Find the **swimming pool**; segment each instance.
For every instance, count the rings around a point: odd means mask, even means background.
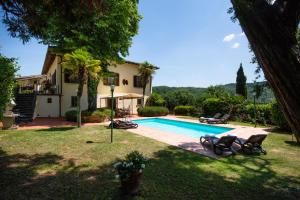
[[[148,119],[144,119],[136,120],[133,121],[141,126],[143,126],[156,129],[163,131],[169,132],[194,138],[200,138],[201,136],[208,135],[215,135],[227,132],[234,129],[230,128],[216,126],[199,124],[195,123],[181,121],[175,120],[166,119],[158,118],[152,118]]]

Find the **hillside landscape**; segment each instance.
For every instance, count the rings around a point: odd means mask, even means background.
[[[153,88],[153,92],[157,93],[163,96],[169,92],[182,91],[182,90],[187,91],[193,94],[196,98],[201,96],[203,93],[207,88],[201,87],[177,87],[159,86],[154,86]],[[263,90],[262,95],[257,100],[257,102],[262,103],[267,103],[273,101],[275,97],[272,91],[269,87],[264,87]],[[223,87],[230,92],[230,93],[235,94],[236,87],[236,83],[228,83],[230,84],[218,85]],[[253,100],[253,92],[254,84],[252,83],[247,83],[248,98],[249,102]],[[262,85],[267,83],[266,82],[260,82],[256,84]]]

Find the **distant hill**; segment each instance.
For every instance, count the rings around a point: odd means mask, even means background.
[[[186,90],[190,92],[196,96],[197,97],[202,95],[202,93],[208,88],[196,87],[177,87],[159,86],[154,86],[153,88],[153,92],[155,92],[164,96],[166,93],[179,90]],[[261,97],[258,100],[258,102],[265,103],[271,102],[274,98],[274,97],[273,93],[271,89],[267,87],[265,87]],[[236,84],[234,83],[229,83],[231,84],[220,85],[222,86],[232,93],[235,94],[236,86]],[[253,83],[247,83],[248,97],[249,101],[253,99],[252,90],[253,92]],[[261,82],[257,84],[265,84],[265,82]]]

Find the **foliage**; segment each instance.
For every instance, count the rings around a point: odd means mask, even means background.
[[[129,180],[131,176],[138,173],[142,173],[145,168],[148,161],[148,158],[146,157],[142,154],[137,151],[134,151],[126,155],[126,159],[120,161],[114,164],[114,168],[115,168],[118,174],[116,177],[120,179],[121,181],[125,181]]]
[[[78,111],[79,109],[77,120],[78,118],[78,126],[81,126],[81,99],[83,91],[83,85],[87,83],[88,77],[88,76],[93,77],[97,77],[101,69],[100,64],[100,60],[94,60],[92,56],[86,49],[82,48],[83,49],[77,49],[71,53],[68,53],[64,55],[62,64],[64,68],[70,70],[73,74],[78,76],[78,81],[79,81],[77,94],[78,100]]]
[[[205,100],[206,96],[204,96],[204,92],[208,89],[207,88],[193,87],[176,87],[158,86],[154,86],[153,88],[153,92],[160,94],[165,100],[170,99],[170,95],[175,92],[183,90],[187,91],[193,95],[196,100],[196,107],[197,107],[201,106],[203,101]],[[264,87],[262,93],[261,97],[257,98],[257,102],[264,103],[268,103],[273,101],[275,97],[274,96],[272,90],[268,87]],[[227,92],[224,93],[227,97],[229,92],[229,97],[236,93],[235,92],[236,88],[236,84],[234,83],[229,83],[231,84],[219,85],[224,88]],[[253,97],[251,93],[253,90],[254,84],[252,83],[247,83],[248,100],[252,101]],[[258,82],[255,84],[259,85],[263,85],[263,86],[267,85],[266,82]],[[215,97],[216,95],[207,95],[207,98],[211,97]],[[223,95],[218,95],[222,98]],[[169,108],[169,105],[168,107],[171,111],[172,109]]]
[[[11,35],[11,36],[20,38],[24,42],[28,42],[33,37],[38,39],[44,44],[57,47],[61,49],[74,50],[78,48],[85,47],[92,53],[94,57],[103,61],[120,60],[120,54],[124,57],[128,54],[128,50],[131,45],[133,36],[137,34],[138,30],[138,24],[141,18],[138,12],[138,0],[93,0],[89,1],[75,0],[69,0],[59,1],[51,0],[47,1],[35,0],[3,0],[1,4],[3,11],[3,21]]]
[[[245,108],[245,114],[249,117],[244,120],[249,121],[250,121],[254,122],[255,118],[255,109],[256,111],[256,121],[259,123],[266,124],[270,124],[271,122],[271,104],[269,103],[267,104],[256,104],[254,107],[254,104],[248,104]]]
[[[143,99],[142,106],[144,106],[144,100],[145,92],[147,84],[149,84],[151,80],[152,76],[158,68],[152,64],[150,64],[150,63],[146,61],[140,65],[138,69],[139,75],[141,79],[141,83],[143,91]]]
[[[65,117],[67,121],[76,122],[77,120],[77,111],[75,110],[69,110],[71,111],[67,111],[65,114]]]
[[[87,87],[88,103],[88,110],[91,111],[95,111],[97,107],[97,101],[98,85],[100,81],[100,77],[93,77],[89,75],[88,78]]]
[[[62,53],[67,53],[75,50],[84,47],[92,54],[94,58],[101,60],[102,63],[115,62],[120,62],[124,59],[120,57],[125,57],[129,54],[128,50],[132,43],[132,39],[138,32],[138,25],[141,18],[138,12],[138,0],[92,0],[88,1],[76,0],[67,0],[61,1],[51,0],[47,1],[35,0],[3,0],[0,4],[3,10],[3,21],[12,37],[19,37],[24,43],[27,42],[33,37],[46,45],[55,47],[55,51]],[[93,86],[100,82],[94,78],[89,76],[89,87],[88,94],[89,110],[95,110],[97,90]]]
[[[165,101],[162,96],[156,93],[152,93],[149,97],[146,102],[146,106],[163,106],[165,105]]]
[[[207,98],[203,103],[203,114],[206,116],[212,116],[216,114],[216,113],[227,114],[230,112],[230,107],[229,103],[224,100],[217,98]]]
[[[243,96],[238,95],[235,95],[231,96],[224,100],[229,104],[230,108],[230,113],[232,117],[236,116],[243,111],[247,103],[244,98]]]
[[[87,110],[81,112],[82,122],[87,123],[98,123],[103,122],[111,117],[111,110],[109,109],[100,108],[95,111],[91,111]],[[77,122],[77,111],[75,110],[70,110],[65,113],[65,117],[67,121],[76,122]],[[114,116],[114,113],[113,114]]]
[[[7,103],[8,103],[13,99],[14,95],[14,89],[16,85],[16,74],[19,69],[17,62],[15,58],[8,58],[0,54],[0,89],[1,93],[0,98],[0,118],[1,120],[3,116],[3,112],[5,111]]]
[[[174,106],[183,105],[195,105],[196,99],[194,95],[190,92],[186,90],[177,90],[179,91],[175,91],[168,94],[169,95],[165,97],[167,107],[171,110],[172,110],[176,107]]]
[[[230,91],[228,91],[225,87],[218,85],[216,86],[211,86],[207,88],[204,92],[202,96],[202,98],[206,99],[211,98],[220,98],[224,99],[227,98],[232,95]]]
[[[192,114],[196,113],[196,108],[193,106],[176,106],[174,109],[175,116],[176,115],[194,115]]]
[[[289,130],[291,130],[287,122],[287,121],[284,116],[283,113],[280,108],[277,102],[273,102],[272,104],[271,111],[271,120],[272,124],[276,125],[277,126],[282,129]]]
[[[247,99],[247,90],[246,83],[247,79],[244,73],[242,63],[241,63],[239,68],[237,72],[236,83],[236,94],[240,95],[246,98],[244,99]]]
[[[146,107],[140,108],[139,107],[138,112],[139,116],[148,117],[160,116],[164,116],[168,115],[169,111],[166,107],[147,106]]]

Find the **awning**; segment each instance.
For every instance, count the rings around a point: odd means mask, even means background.
[[[114,93],[114,97],[116,98],[120,98],[120,100],[127,99],[138,99],[143,97],[143,95],[135,93]],[[100,99],[104,99],[111,98],[111,94],[100,94],[102,95],[98,95],[99,100]]]
[[[139,99],[143,97],[143,95],[135,93],[128,93],[127,95],[120,98],[121,99]]]

